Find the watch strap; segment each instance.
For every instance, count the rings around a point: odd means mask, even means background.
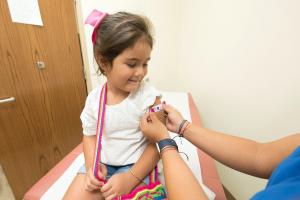
[[[159,152],[160,152],[167,147],[175,147],[177,151],[178,149],[178,147],[175,141],[175,140],[168,138],[166,139],[160,140],[157,144]]]

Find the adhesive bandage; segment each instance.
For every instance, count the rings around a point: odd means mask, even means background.
[[[163,110],[163,108],[162,104],[157,104],[159,105],[156,105],[150,108],[149,111],[152,112],[158,112],[162,110]]]

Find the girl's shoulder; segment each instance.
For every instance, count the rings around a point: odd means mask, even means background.
[[[103,84],[99,84],[101,85],[98,85],[89,92],[86,100],[86,103],[97,102],[98,102],[98,101],[100,97],[100,93],[103,86]]]
[[[138,100],[142,99],[147,98],[147,96],[154,94],[158,94],[159,93],[157,89],[156,91],[156,88],[149,83],[144,81],[143,81],[138,89],[130,94],[130,98],[133,99],[138,99]]]
[[[150,106],[153,105],[156,99],[156,97],[160,97],[162,93],[149,83],[144,81],[143,81],[140,86],[139,89],[131,93],[128,99],[128,100],[132,102],[140,108],[145,109],[146,109]]]

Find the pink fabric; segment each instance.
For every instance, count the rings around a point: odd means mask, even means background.
[[[131,200],[136,198],[133,198],[137,196],[135,195],[139,193],[139,192],[143,192],[145,189],[150,191],[154,189],[154,188],[158,186],[161,187],[162,187],[161,183],[158,181],[156,182],[151,183],[148,185],[144,186],[140,186],[133,190],[130,194],[124,195],[120,198],[121,197],[117,197],[113,200],[123,199],[121,200]],[[168,198],[165,198],[161,200],[165,200]]]
[[[108,14],[106,12],[102,12],[95,9],[89,14],[89,15],[85,21],[85,24],[89,24],[94,27],[94,29],[92,35],[92,41],[94,45],[96,43],[97,35],[97,31],[99,26],[103,20]]]

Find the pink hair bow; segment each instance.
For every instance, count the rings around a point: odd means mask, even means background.
[[[96,42],[97,34],[97,30],[100,24],[105,17],[105,16],[109,15],[105,12],[102,12],[95,9],[89,14],[89,15],[85,21],[85,24],[89,24],[93,26],[94,28],[92,35],[92,41],[94,45]]]

